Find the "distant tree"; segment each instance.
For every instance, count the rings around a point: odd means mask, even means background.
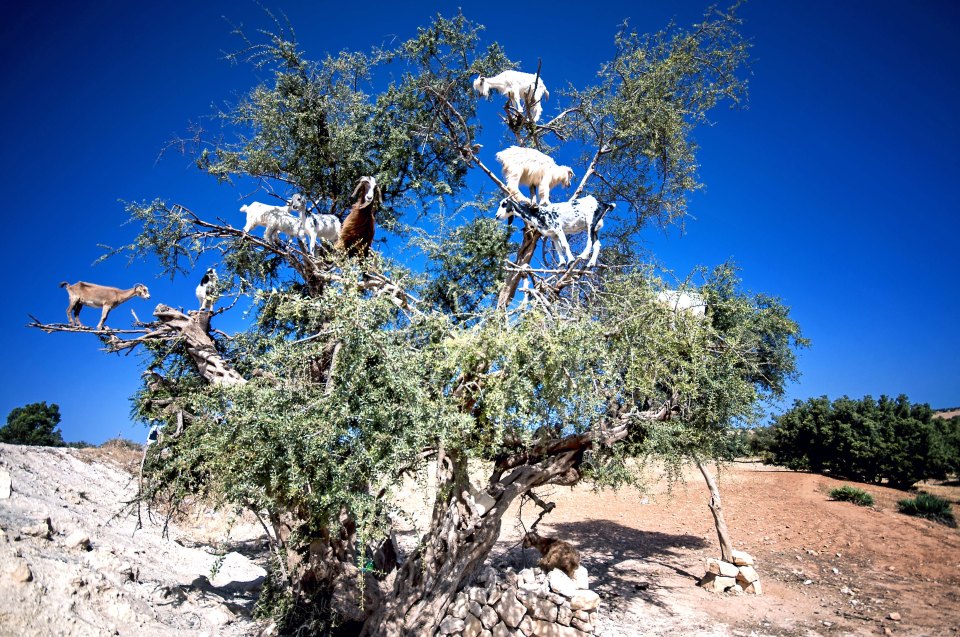
[[[790,468],[834,475],[865,482],[878,483],[886,479],[893,486],[905,488],[921,480],[946,477],[948,473],[956,471],[958,461],[956,425],[947,420],[935,418],[932,409],[926,404],[912,405],[906,396],[902,395],[894,400],[882,395],[877,401],[868,396],[858,400],[842,397],[832,402],[827,397],[813,398],[804,402],[796,401],[791,409],[776,419],[768,434],[763,437],[768,453],[765,460]]]
[[[66,446],[61,434],[57,427],[61,420],[58,404],[47,405],[45,401],[26,405],[14,409],[8,414],[6,426],[0,427],[0,442],[21,445],[52,446]]]

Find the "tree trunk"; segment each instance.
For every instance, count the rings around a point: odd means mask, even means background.
[[[717,484],[705,465],[698,457],[694,460],[705,479],[711,496],[709,507],[713,516],[717,532],[721,550],[721,557],[723,561],[733,563],[733,549],[723,512],[720,494]]]
[[[544,460],[536,466],[523,465],[492,481],[486,492],[495,502],[486,512],[477,509],[469,496],[466,461],[441,454],[438,463],[438,496],[434,508],[431,529],[418,548],[397,571],[393,589],[365,622],[362,637],[423,637],[435,634],[447,608],[456,594],[478,571],[498,539],[503,515],[516,498],[534,488],[566,474],[580,457],[578,452],[571,451]]]
[[[160,303],[154,311],[154,316],[167,328],[176,332],[183,342],[191,358],[197,366],[202,376],[212,384],[228,386],[247,383],[237,371],[227,364],[219,354],[212,339],[209,335],[210,312],[197,312],[189,316]]]

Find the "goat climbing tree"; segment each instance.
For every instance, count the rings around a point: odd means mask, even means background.
[[[496,542],[508,505],[540,486],[584,481],[615,486],[631,478],[631,459],[657,453],[673,460],[718,457],[730,423],[753,417],[761,398],[778,395],[795,371],[794,349],[803,339],[777,298],[745,295],[731,265],[700,271],[700,290],[711,308],[705,319],[673,312],[654,301],[664,282],[636,257],[635,244],[643,227],[683,222],[689,193],[699,188],[692,132],[718,103],[742,99],[746,49],[733,14],[712,12],[688,31],[673,27],[645,37],[625,28],[615,35],[616,55],[600,66],[597,85],[563,92],[557,66],[541,61],[557,114],[540,125],[481,101],[471,88],[473,77],[515,67],[498,44],[482,41],[481,29],[461,15],[436,19],[392,51],[345,52],[312,63],[283,29],[235,55],[273,74],[231,109],[217,114],[224,128],[214,143],[196,137],[197,166],[225,184],[224,209],[236,207],[236,184],[306,194],[318,211],[342,216],[359,177],[370,174],[382,185],[383,207],[377,211],[378,243],[371,258],[357,262],[327,249],[308,255],[302,242],[273,243],[235,229],[212,212],[158,199],[128,206],[142,232],[118,253],[155,260],[162,275],[188,274],[196,260],[215,253],[229,305],[210,315],[158,306],[153,319],[122,332],[100,331],[107,349],[147,351],[143,388],[136,395],[136,416],[161,429],[144,465],[142,500],[176,506],[198,496],[255,512],[269,530],[276,562],[259,607],[277,618],[284,632],[306,625],[314,631],[416,636],[433,634],[457,590],[478,570]],[[578,157],[582,180],[570,191],[619,204],[604,220],[602,266],[557,268],[535,232],[527,230],[518,246],[491,212],[507,191],[488,165],[496,151],[478,144],[482,123],[507,143]],[[429,522],[404,551],[393,544],[390,527],[410,518],[393,497],[405,478],[421,476],[429,463],[438,469]],[[220,314],[251,308],[249,328],[228,336],[212,328]],[[415,249],[424,259],[403,261]]]

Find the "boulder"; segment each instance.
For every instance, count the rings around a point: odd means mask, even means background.
[[[576,569],[574,576],[574,581],[578,589],[589,589],[589,580],[588,573],[585,567],[581,565]]]
[[[484,628],[491,629],[499,622],[499,618],[495,610],[490,606],[484,606],[481,611],[480,618],[482,625],[483,623]]]
[[[510,594],[509,590],[501,599],[497,605],[496,609],[498,614],[506,625],[510,628],[517,628],[526,612],[526,607],[517,599],[516,595]]]
[[[582,590],[577,592],[570,602],[570,608],[575,611],[580,610],[585,610],[590,611],[598,608],[600,601],[599,595],[593,591],[587,590]]]
[[[738,569],[736,576],[737,581],[743,585],[744,587],[755,581],[759,580],[759,576],[755,569],[751,566],[743,566]]]
[[[744,592],[749,594],[762,595],[762,588],[761,583],[758,579],[744,588]]]
[[[34,525],[21,528],[21,533],[28,536],[39,537],[49,540],[52,532],[51,522],[49,516],[42,521]]]
[[[698,585],[710,591],[718,593],[722,593],[736,585],[736,579],[733,577],[728,577],[722,576],[712,573],[707,573],[701,580]]]
[[[745,552],[737,550],[732,550],[733,563],[738,566],[752,566],[754,563],[754,559],[752,556]]]
[[[567,598],[572,598],[576,593],[579,588],[576,583],[572,580],[564,573],[558,569],[554,569],[549,572],[548,579],[550,589],[559,594]]]
[[[221,562],[215,576],[211,579],[211,583],[214,587],[238,591],[248,591],[258,589],[266,577],[266,571],[239,553],[231,552],[226,555]]]
[[[64,545],[69,549],[79,548],[83,550],[91,550],[91,542],[89,536],[83,530],[76,530],[68,536],[64,541]]]
[[[0,470],[0,499],[5,499],[10,498],[12,489],[12,482],[10,474],[5,470]]]
[[[17,583],[25,583],[29,582],[33,579],[33,575],[27,563],[23,561],[19,561],[16,567],[12,572],[10,578]]]
[[[466,625],[464,620],[453,616],[446,616],[441,622],[439,628],[439,634],[444,635],[449,635],[455,633],[459,633],[463,631]]]
[[[707,561],[707,572],[724,577],[736,577],[738,573],[738,567],[734,564],[713,558],[709,558]]]

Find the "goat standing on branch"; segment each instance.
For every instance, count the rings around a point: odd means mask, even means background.
[[[205,273],[195,291],[196,297],[200,304],[200,311],[212,311],[217,298],[217,287],[218,277],[214,268],[209,268]]]
[[[549,92],[538,75],[512,70],[506,70],[492,77],[479,76],[473,83],[474,89],[483,97],[488,97],[491,89],[498,91],[512,102],[518,113],[523,113],[525,108],[531,120],[536,123],[539,119],[543,111],[541,101],[549,98]]]
[[[336,244],[336,249],[345,251],[350,256],[354,257],[358,256],[366,257],[375,235],[375,214],[377,206],[382,200],[375,178],[371,176],[362,176],[350,198],[360,195],[352,207],[342,225],[339,238]]]
[[[604,223],[602,218],[615,204],[600,203],[593,195],[572,201],[538,207],[522,202],[514,201],[508,198],[502,200],[496,214],[496,219],[503,220],[515,216],[520,217],[529,226],[541,234],[554,240],[557,245],[558,257],[561,263],[573,262],[573,258],[566,235],[586,231],[587,235],[586,247],[577,259],[585,259],[591,254],[587,267],[595,266],[601,246],[598,237],[598,232]]]
[[[539,204],[550,204],[550,188],[560,185],[569,188],[575,172],[570,167],[557,165],[555,161],[548,156],[534,149],[512,146],[496,154],[496,159],[502,165],[503,175],[510,193],[520,194],[519,188],[521,184],[529,186],[531,199],[535,204],[539,195]]]
[[[146,299],[150,298],[149,291],[145,285],[139,284],[132,288],[124,290],[118,288],[89,283],[81,281],[71,285],[65,281],[60,283],[60,287],[66,288],[69,298],[67,313],[69,324],[78,327],[83,327],[79,319],[79,314],[83,306],[96,307],[102,308],[102,316],[96,328],[98,330],[102,329],[109,314],[115,307],[136,296]]]
[[[316,238],[314,225],[306,221],[306,199],[299,193],[293,196],[286,206],[279,206],[255,202],[243,206],[239,209],[246,214],[247,218],[243,231],[248,233],[257,226],[265,226],[264,241],[275,242],[281,231],[291,237],[299,237],[306,241],[309,237],[311,253],[315,244]],[[300,216],[294,216],[291,211],[297,211]]]

